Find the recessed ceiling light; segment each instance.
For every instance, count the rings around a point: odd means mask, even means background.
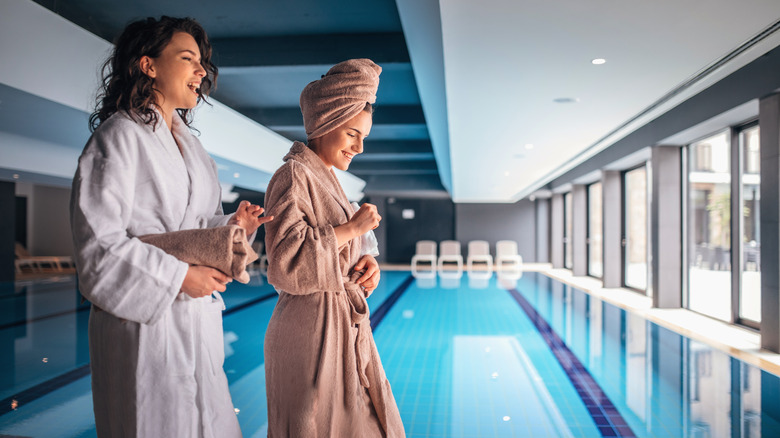
[[[20,177],[20,175],[18,174],[13,174],[13,179],[19,179]]]
[[[240,177],[240,173],[237,172],[233,174],[234,179],[235,178],[239,178]]]
[[[534,146],[533,144],[529,143],[528,143],[524,145],[525,149],[529,150],[533,148]]]
[[[509,171],[505,171],[504,174],[504,176],[509,176],[510,174],[510,172]]]
[[[579,98],[563,97],[562,98],[558,98],[552,100],[555,102],[558,103],[575,103],[579,102]]]
[[[591,61],[593,65],[600,65],[606,63],[606,60],[602,58],[596,58]]]

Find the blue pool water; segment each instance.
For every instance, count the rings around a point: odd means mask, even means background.
[[[376,342],[409,437],[588,437],[611,436],[663,437],[780,437],[780,378],[739,361],[722,352],[672,332],[538,273],[527,273],[516,282],[477,277],[412,279],[408,272],[385,271],[379,287],[369,299]],[[0,295],[0,436],[55,437],[94,437],[87,348],[88,305],[79,299],[72,276],[3,286]],[[232,284],[224,295],[227,308],[224,317],[226,356],[225,367],[238,417],[245,437],[264,436],[267,425],[263,347],[264,332],[276,302],[275,291],[257,275],[250,285]]]

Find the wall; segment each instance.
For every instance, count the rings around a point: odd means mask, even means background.
[[[387,197],[384,203],[384,208],[378,206],[379,214],[383,217],[380,227],[384,227],[382,231],[386,235],[378,240],[380,244],[379,250],[384,255],[378,260],[390,263],[401,263],[408,264],[415,252],[415,243],[420,240],[432,240],[438,242],[455,239],[455,206],[450,199],[441,199],[399,198]],[[403,210],[414,210],[414,219],[409,219],[403,217]]]
[[[28,208],[30,215],[27,219],[33,224],[28,231],[29,251],[32,255],[69,256],[73,254],[73,247],[71,233],[69,206],[71,189],[37,185],[33,189],[34,197],[28,200]]]
[[[495,243],[499,240],[513,240],[517,242],[519,252],[525,262],[537,262],[536,245],[536,210],[534,201],[523,200],[513,204],[456,204],[456,239],[462,243],[462,250],[465,259],[467,252],[467,244],[469,240],[487,240],[490,244],[491,252],[495,257]]]
[[[551,263],[550,247],[550,242],[551,200],[546,198],[536,200],[536,261],[540,263]]]
[[[16,204],[14,183],[8,182],[0,181],[0,208],[2,212],[0,215],[0,282],[14,281],[15,270],[13,251],[15,236],[15,204]]]

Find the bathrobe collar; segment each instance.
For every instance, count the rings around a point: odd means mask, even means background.
[[[288,154],[283,159],[284,161],[293,160],[302,164],[311,169],[317,175],[322,175],[326,177],[316,179],[331,195],[343,209],[348,219],[353,215],[353,209],[346,195],[333,170],[328,168],[315,152],[301,142],[295,141]]]
[[[165,148],[170,158],[172,171],[182,183],[182,189],[187,191],[188,204],[180,225],[180,229],[198,228],[196,209],[192,209],[193,203],[197,201],[199,190],[198,186],[209,180],[203,173],[204,168],[197,163],[198,158],[196,152],[201,146],[188,127],[176,111],[172,116],[172,129],[169,129],[162,116],[157,109],[158,115],[158,123],[154,130],[156,135]]]

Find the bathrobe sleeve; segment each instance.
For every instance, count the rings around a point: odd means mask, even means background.
[[[221,201],[222,189],[220,186],[220,195],[214,215],[208,220],[207,227],[212,228],[226,226],[232,217],[234,213],[224,214]],[[208,157],[211,167],[216,179],[218,180],[218,172],[216,164],[212,158]],[[247,242],[251,245],[254,241],[257,235],[257,230],[247,237]]]
[[[222,193],[222,189],[220,185],[220,196],[217,202],[214,214],[208,221],[207,227],[211,228],[224,226],[228,224],[228,222],[232,216],[232,214],[224,214],[221,201]],[[218,180],[218,170],[215,162],[211,157],[207,157],[211,166],[211,170],[217,180]]]
[[[274,220],[266,224],[266,246],[269,263],[268,272],[269,283],[289,294],[300,295],[321,292],[335,292],[344,290],[339,261],[339,249],[333,225],[325,215],[323,206],[316,206],[310,192],[314,187],[302,165],[291,160],[280,168],[269,183],[265,200],[268,215],[274,215]]]
[[[78,169],[74,178],[71,202],[71,222],[81,293],[93,304],[117,317],[136,322],[150,324],[158,320],[171,305],[179,292],[189,266],[163,251],[128,235],[128,226],[135,208],[143,208],[136,205],[136,196],[143,196],[143,190],[164,190],[164,185],[155,185],[152,176],[144,171],[146,155],[141,153],[144,143],[144,132],[131,125],[116,129],[97,130],[80,156]],[[182,196],[187,194],[172,194]]]

